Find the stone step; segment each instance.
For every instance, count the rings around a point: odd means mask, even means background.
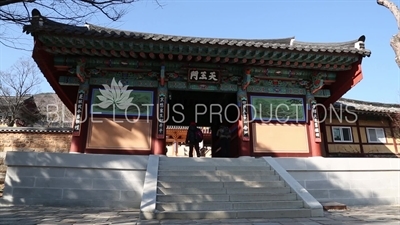
[[[160,176],[243,176],[241,175],[250,176],[264,176],[275,175],[275,171],[273,170],[269,170],[249,171],[224,171],[220,170],[206,171],[186,171],[180,170],[178,171],[159,171],[158,174]]]
[[[159,176],[158,179],[159,181],[174,182],[198,182],[202,181],[203,182],[228,181],[275,181],[280,180],[279,175],[259,176],[240,175],[236,175],[234,176]]]
[[[246,165],[241,165],[221,166],[216,166],[196,165],[186,165],[180,166],[182,165],[164,166],[160,165],[159,167],[159,171],[213,171],[217,170],[228,171],[266,171],[271,170],[271,167],[267,165],[259,165],[261,166],[254,165],[250,166]]]
[[[210,188],[204,187],[180,188],[171,188],[157,187],[157,194],[172,195],[183,195],[192,194],[196,195],[203,194],[255,194],[284,194],[291,193],[290,187],[267,187],[251,188],[247,187],[243,188],[235,188],[229,187],[225,188],[221,187]]]
[[[225,194],[208,194],[198,195],[194,194],[170,195],[157,195],[157,202],[205,202],[209,201],[218,202],[233,202],[264,201],[290,201],[297,200],[297,195],[294,193],[279,194],[275,194],[269,193],[271,194],[229,194],[231,195]]]
[[[159,220],[164,219],[183,219],[187,220],[212,219],[230,219],[235,218],[239,219],[252,218],[306,218],[311,217],[311,211],[308,209],[279,209],[277,210],[274,209],[270,210],[236,210],[220,211],[222,210],[214,211],[186,211],[170,212],[164,211],[153,214],[142,214],[143,218],[148,219],[155,219]]]
[[[163,211],[197,211],[195,210],[203,211],[208,210],[212,211],[217,210],[255,210],[278,209],[290,209],[303,208],[304,206],[302,201],[265,201],[261,202],[198,202],[194,203],[182,202],[158,202],[156,205],[156,210]]]
[[[265,187],[284,187],[285,185],[284,181],[253,181],[231,182],[217,182],[219,181],[213,182],[177,182],[159,181],[158,184],[159,187],[172,188],[188,188],[192,187],[193,188],[198,187],[219,188],[217,187],[223,188],[221,187],[240,188],[244,188]]]
[[[235,158],[215,158],[195,157],[191,157],[193,158],[187,157],[160,157],[159,163],[167,163],[169,162],[174,163],[179,162],[177,163],[186,162],[190,162],[197,163],[195,162],[204,163],[236,163],[245,162],[243,163],[252,162],[250,163],[257,162],[267,162],[262,158],[245,157]]]
[[[255,166],[270,166],[265,162],[233,162],[235,163],[229,162],[188,162],[182,161],[184,162],[180,162],[176,161],[178,162],[161,162],[159,163],[159,167],[174,166],[183,166],[187,167],[192,166],[250,166],[248,165]]]

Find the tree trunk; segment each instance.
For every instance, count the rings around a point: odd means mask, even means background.
[[[391,46],[395,53],[395,60],[399,68],[400,68],[400,32],[399,32],[391,38],[390,43]]]
[[[385,7],[386,8],[394,15],[398,28],[398,33],[393,36],[390,41],[390,45],[392,48],[395,54],[395,61],[399,68],[400,68],[400,11],[399,9],[392,1],[388,0],[377,0],[377,4],[378,4]]]

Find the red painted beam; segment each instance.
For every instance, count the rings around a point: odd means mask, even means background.
[[[330,91],[331,89],[331,95],[323,104],[327,107],[331,104],[335,102],[339,99],[347,92],[361,81],[363,77],[361,66],[361,60],[362,62],[361,58],[360,60],[352,65],[352,69],[348,71],[343,72],[337,75],[337,79],[335,83],[331,85]]]
[[[74,105],[74,101],[72,101],[64,91],[60,85],[58,81],[58,77],[54,74],[56,70],[54,69],[53,60],[54,62],[53,57],[43,50],[42,44],[37,40],[35,40],[35,43],[32,55],[32,57],[35,61],[43,74],[60,99],[71,112],[75,111]]]

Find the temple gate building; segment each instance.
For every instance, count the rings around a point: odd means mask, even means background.
[[[124,31],[92,25],[76,26],[58,23],[44,17],[34,9],[32,23],[24,27],[24,31],[34,37],[33,58],[56,93],[71,111],[76,111],[72,141],[70,152],[83,153],[128,154],[165,154],[167,141],[185,138],[166,134],[169,126],[186,126],[195,119],[198,126],[209,127],[210,131],[206,136],[215,151],[218,141],[215,133],[219,126],[221,117],[230,124],[233,133],[231,143],[231,156],[294,156],[301,157],[321,155],[322,135],[315,104],[320,104],[329,107],[360,81],[363,76],[361,66],[363,58],[372,53],[364,47],[365,35],[352,41],[336,43],[313,43],[296,41],[294,37],[278,39],[256,39],[252,40],[190,37]]]

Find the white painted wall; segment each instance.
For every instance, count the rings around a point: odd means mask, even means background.
[[[312,195],[321,202],[328,202],[333,201],[343,203],[349,205],[369,205],[373,204],[384,205],[396,205],[400,204],[400,158],[330,158],[314,157],[312,158],[273,158],[290,174]]]

